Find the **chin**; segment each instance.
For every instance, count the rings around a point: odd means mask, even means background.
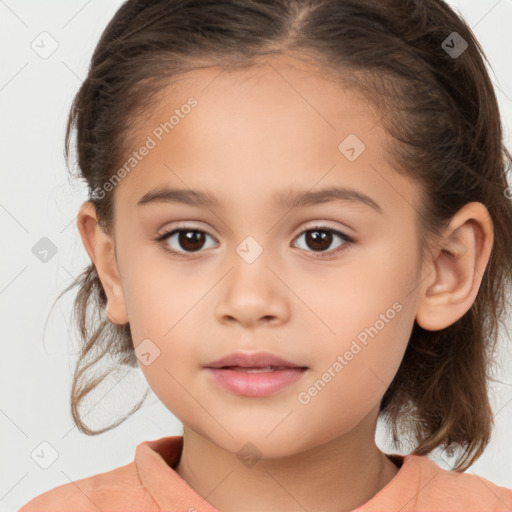
[[[252,467],[258,460],[280,458],[292,456],[312,448],[314,443],[308,443],[307,437],[303,429],[296,432],[292,432],[288,429],[283,428],[278,433],[279,427],[269,435],[267,433],[273,429],[252,429],[248,428],[242,424],[239,428],[234,428],[233,424],[228,429],[232,437],[222,430],[222,434],[216,431],[214,435],[202,434],[205,437],[212,443],[229,452],[234,454],[248,467]]]

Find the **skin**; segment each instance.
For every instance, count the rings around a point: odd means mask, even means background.
[[[399,174],[385,158],[391,141],[366,102],[307,63],[276,55],[251,70],[220,73],[220,68],[205,68],[191,72],[164,92],[150,116],[140,121],[138,135],[141,142],[192,95],[199,103],[114,189],[114,230],[110,238],[99,226],[94,207],[86,201],[79,210],[78,225],[85,248],[95,265],[108,298],[107,315],[113,323],[129,323],[135,348],[148,337],[161,353],[150,365],[139,364],[155,394],[184,424],[184,449],[176,471],[194,489],[222,512],[274,510],[348,511],[366,502],[391,481],[399,469],[379,450],[374,441],[379,402],[400,365],[415,319],[424,329],[437,330],[449,326],[466,313],[475,300],[494,240],[489,211],[480,203],[469,203],[454,216],[439,244],[432,245],[424,262],[418,259],[418,185]],[[238,397],[212,382],[201,366],[237,350],[252,352],[264,350],[308,368],[301,379],[267,398]],[[382,214],[361,203],[333,202],[285,210],[271,200],[276,191],[319,189],[330,185],[345,186],[363,192],[380,204]],[[308,404],[298,403],[297,394],[309,388],[350,346],[359,333],[376,322],[396,302],[402,308]],[[159,185],[206,190],[220,198],[219,209],[166,203],[135,206],[144,193]],[[188,253],[175,236],[160,243],[153,241],[159,233],[177,227],[178,221],[208,233],[200,252]],[[331,227],[353,238],[354,243],[333,254],[345,241],[336,236],[320,250],[329,257],[321,258],[303,232],[317,225]],[[357,159],[350,162],[337,147],[352,132],[367,146]],[[253,236],[264,252],[250,265],[235,251],[246,236]],[[251,468],[241,463],[236,454],[249,440],[263,455]],[[163,242],[186,256],[174,256],[163,250]]]

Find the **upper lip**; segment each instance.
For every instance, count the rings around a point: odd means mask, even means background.
[[[297,368],[306,368],[306,367],[292,363],[268,352],[246,353],[240,352],[236,352],[217,360],[207,364],[205,367],[210,368],[219,368],[233,366],[252,368],[263,368],[267,366],[278,367],[276,366],[281,366]]]

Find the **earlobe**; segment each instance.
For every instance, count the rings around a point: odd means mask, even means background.
[[[128,323],[128,318],[123,290],[114,250],[114,243],[112,239],[98,223],[98,217],[93,202],[87,201],[81,205],[77,218],[77,224],[83,244],[91,260],[95,266],[103,288],[107,297],[106,314],[109,320],[113,323],[120,325]]]
[[[434,269],[429,277],[423,284],[420,294],[416,318],[417,323],[424,329],[433,331],[445,328],[453,324],[470,309],[476,298],[491,252],[494,239],[492,221],[487,209],[482,203],[473,202],[467,204],[457,212],[446,229],[440,245],[432,249],[429,267]]]

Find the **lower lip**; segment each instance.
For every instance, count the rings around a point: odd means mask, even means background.
[[[305,368],[290,368],[283,370],[255,373],[251,373],[229,369],[206,368],[214,380],[223,387],[238,395],[253,397],[261,397],[268,396],[276,392],[301,378],[305,371]]]

